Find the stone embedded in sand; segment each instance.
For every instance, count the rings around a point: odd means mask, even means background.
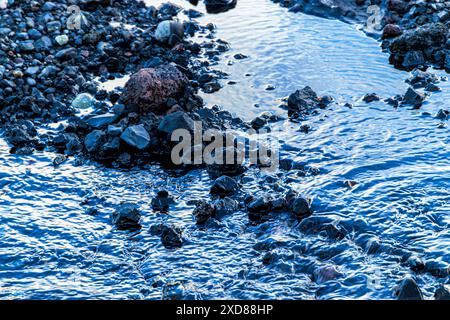
[[[188,82],[188,78],[175,67],[166,63],[165,65],[153,68],[145,68],[132,75],[126,84],[124,90],[124,100],[127,105],[139,108],[140,112],[144,113],[148,112],[163,113],[169,109],[165,103],[169,98],[177,98],[183,95],[186,86]]]

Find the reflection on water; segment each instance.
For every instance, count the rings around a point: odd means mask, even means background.
[[[335,105],[309,121],[313,130],[308,134],[300,133],[298,124],[280,122],[275,125],[282,145],[282,155],[320,168],[321,175],[300,177],[292,173],[291,187],[312,196],[316,218],[331,219],[346,232],[343,240],[333,240],[327,234],[299,228],[296,222],[284,216],[257,226],[250,226],[245,213],[237,212],[225,218],[217,228],[203,230],[196,228],[189,201],[208,197],[209,176],[199,169],[180,176],[151,164],[146,169],[120,170],[106,169],[93,164],[77,166],[73,158],[56,169],[51,163],[53,154],[41,153],[24,157],[10,155],[4,141],[0,146],[0,298],[65,298],[158,299],[170,284],[179,282],[187,298],[291,299],[374,298],[392,299],[392,289],[404,275],[413,273],[404,262],[412,253],[444,269],[450,260],[450,195],[449,128],[437,129],[437,120],[422,111],[432,115],[445,106],[450,88],[448,82],[440,83],[444,91],[432,95],[421,110],[395,109],[379,102],[368,105],[356,101],[365,93],[376,92],[385,97],[404,92],[406,74],[391,68],[376,42],[349,25],[334,21],[290,13],[267,0],[239,0],[235,9],[219,15],[206,15],[198,20],[202,23],[213,21],[218,27],[217,36],[231,43],[232,49],[217,65],[239,84],[225,87],[217,93],[204,96],[209,104],[219,104],[248,119],[264,110],[280,112],[276,100],[307,84],[321,93],[332,94],[337,101],[354,101],[353,109]],[[111,227],[109,215],[117,204],[124,200],[138,203],[143,213],[142,230],[137,233],[120,232]],[[183,228],[188,241],[180,250],[166,250],[148,231],[149,226],[162,221],[173,223]],[[168,215],[155,214],[150,208],[151,197],[163,187],[177,198]],[[343,276],[331,281],[319,283],[312,280],[310,268],[334,265]],[[425,273],[416,275],[427,299],[444,279]],[[267,178],[263,176],[244,184],[243,190],[252,193]],[[261,261],[269,254],[274,262],[265,266]],[[234,60],[235,53],[249,55],[248,59]],[[353,181],[357,184],[351,189],[344,181]],[[276,88],[271,91],[264,90],[270,84]],[[196,7],[204,12],[203,3]]]

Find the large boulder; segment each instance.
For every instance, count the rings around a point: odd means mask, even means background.
[[[123,95],[125,103],[130,106],[138,108],[141,113],[153,112],[157,114],[161,114],[168,111],[169,107],[165,103],[170,98],[176,99],[182,96],[188,82],[188,78],[175,67],[169,64],[165,64],[154,68],[145,68],[132,75],[125,86]]]

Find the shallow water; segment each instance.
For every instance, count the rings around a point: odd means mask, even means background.
[[[354,26],[337,21],[290,13],[267,0],[240,0],[236,9],[217,15],[207,15],[199,19],[202,24],[211,21],[218,26],[217,36],[231,43],[231,48],[217,65],[217,69],[226,71],[237,83],[211,95],[203,95],[209,105],[218,104],[242,117],[249,119],[263,111],[286,113],[277,107],[280,98],[307,84],[322,94],[331,94],[338,101],[355,103],[352,109],[336,103],[308,121],[313,130],[308,134],[301,133],[297,124],[282,121],[273,125],[281,144],[280,154],[319,168],[321,175],[293,178],[290,186],[312,197],[315,216],[331,218],[348,232],[343,240],[335,241],[322,234],[302,234],[293,220],[283,216],[257,226],[250,226],[246,214],[238,212],[222,220],[220,228],[202,230],[196,227],[188,201],[208,197],[210,177],[200,169],[183,174],[165,171],[157,165],[128,171],[101,168],[93,164],[77,166],[73,159],[56,168],[51,164],[54,154],[40,153],[24,157],[9,155],[5,142],[0,143],[0,298],[64,299],[73,298],[123,299],[128,298],[159,299],[171,283],[181,282],[187,298],[290,299],[323,299],[338,298],[391,299],[394,285],[411,270],[399,262],[402,253],[415,253],[427,260],[434,259],[446,265],[450,260],[450,193],[449,128],[437,129],[438,120],[421,113],[425,111],[432,115],[445,106],[450,90],[448,82],[442,82],[443,93],[434,93],[421,110],[395,109],[380,102],[367,105],[358,101],[366,93],[375,92],[384,97],[402,93],[408,88],[404,81],[409,74],[391,68],[375,40],[367,37]],[[117,231],[110,224],[109,215],[117,204],[124,200],[139,203],[143,213],[142,230],[136,233]],[[158,238],[148,232],[149,226],[160,221],[171,222],[183,228],[188,241],[180,250],[166,250]],[[316,283],[303,269],[310,261],[316,265],[334,265],[343,275],[332,282]],[[165,188],[178,198],[169,215],[154,214],[150,207],[151,197],[160,188]],[[416,279],[429,299],[438,285],[446,280],[427,274],[419,274]],[[262,265],[263,245],[273,249],[280,259],[269,266]],[[376,238],[382,246],[379,250],[368,249],[364,237]],[[257,180],[244,184],[243,190],[250,192],[262,184]],[[232,59],[235,53],[245,53],[250,58],[241,60]],[[347,180],[357,181],[357,185],[350,189],[343,183]],[[275,86],[273,91],[264,90],[268,84]],[[178,1],[188,7],[188,2]]]

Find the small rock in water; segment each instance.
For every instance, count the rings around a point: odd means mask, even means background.
[[[369,103],[376,101],[379,101],[380,99],[376,93],[372,93],[370,94],[366,94],[363,99],[364,102]]]
[[[162,191],[158,191],[157,195],[153,198],[151,203],[153,210],[163,212],[167,212],[169,208],[170,205],[174,203],[173,199],[166,190],[160,190]]]
[[[138,209],[138,206],[132,203],[124,203],[119,205],[119,207],[112,213],[111,218],[113,224],[117,226],[117,228],[122,230],[127,229],[140,229],[140,223],[139,223],[141,215]]]
[[[235,193],[238,189],[239,187],[236,181],[232,178],[228,176],[221,176],[213,182],[213,184],[211,188],[211,194],[225,195],[229,195]]]
[[[150,137],[147,131],[144,127],[143,125],[134,125],[136,126],[131,126],[126,129],[121,135],[121,139],[127,143],[127,144],[140,150],[147,148],[150,143]]]
[[[292,201],[291,212],[298,218],[304,218],[309,216],[312,214],[312,210],[310,206],[310,204],[305,198],[301,197],[297,197]]]
[[[248,58],[249,57],[241,53],[237,53],[239,54],[235,54],[234,57],[235,59],[240,60]]]
[[[419,287],[414,279],[410,277],[405,277],[407,278],[404,278],[396,289],[395,294],[398,300],[423,300],[423,296],[421,291]]]
[[[161,224],[159,225],[152,225],[150,229],[151,234],[160,236],[162,244],[168,249],[176,248],[180,248],[183,244],[182,233],[180,229],[174,226],[165,225]]]
[[[450,286],[448,285],[442,284],[444,285],[440,285],[435,292],[434,296],[435,300],[450,300]]]
[[[416,108],[420,107],[425,99],[425,95],[417,91],[410,87],[405,94],[401,103],[403,105],[410,105]]]
[[[200,201],[196,206],[193,212],[193,216],[195,217],[196,221],[197,224],[201,225],[205,223],[210,219],[208,218],[214,217],[215,213],[215,207],[209,203],[205,201]]]
[[[94,100],[92,96],[90,94],[86,93],[82,93],[82,94],[77,95],[75,99],[72,102],[72,107],[80,109],[85,109],[90,108],[93,104]]]
[[[69,42],[69,39],[67,35],[60,35],[55,37],[55,41],[61,46],[63,46]]]
[[[437,113],[435,117],[437,119],[445,121],[446,120],[450,117],[450,112],[446,110],[440,109]]]
[[[307,111],[319,105],[320,102],[316,92],[313,91],[311,87],[307,86],[302,89],[296,91],[289,96],[288,101],[288,106],[289,110],[296,111]]]
[[[54,166],[58,166],[67,160],[67,157],[64,155],[59,155],[54,158],[53,163]]]

